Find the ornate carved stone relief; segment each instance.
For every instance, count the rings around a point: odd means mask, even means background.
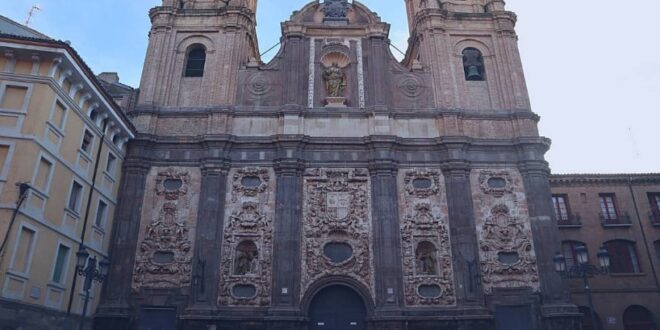
[[[373,282],[370,181],[367,169],[310,169],[305,172],[304,183],[302,263],[302,286],[301,295],[305,294],[310,285],[321,278],[331,275],[339,275],[348,276],[361,283],[373,293]]]
[[[144,287],[155,288],[177,288],[190,285],[192,265],[194,233],[197,218],[196,209],[198,202],[198,192],[200,188],[200,174],[198,169],[186,168],[152,168],[147,182],[138,248],[133,276],[133,289],[137,291]]]
[[[231,306],[269,306],[271,301],[273,220],[275,207],[274,188],[271,181],[272,171],[268,169],[258,168],[245,168],[230,170],[230,190],[226,205],[226,217],[220,266],[220,290],[218,300],[218,305]]]
[[[476,223],[480,244],[480,250],[482,278],[485,293],[491,294],[495,288],[529,287],[537,291],[539,290],[539,279],[525,194],[521,176],[517,170],[513,169],[505,170],[478,170],[473,172],[472,176]]]
[[[451,246],[448,221],[448,208],[446,198],[443,193],[444,189],[444,179],[440,171],[423,169],[413,169],[400,172],[399,177],[399,185],[404,188],[399,192],[400,208],[405,301],[408,306],[447,306],[456,304],[453,273]]]

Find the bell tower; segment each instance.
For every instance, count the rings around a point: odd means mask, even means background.
[[[162,6],[151,9],[149,13],[152,25],[140,89],[138,108],[156,109],[166,107],[184,107],[188,108],[226,105],[232,103],[236,94],[236,83],[238,71],[251,61],[258,62],[259,58],[255,19],[257,0],[163,0]]]

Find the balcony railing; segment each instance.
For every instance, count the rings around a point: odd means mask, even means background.
[[[628,227],[632,225],[632,220],[628,212],[623,213],[619,214],[614,217],[605,215],[601,213],[600,216],[601,223],[603,227]]]
[[[649,218],[651,222],[652,225],[656,227],[660,227],[660,213],[652,212],[649,213]]]
[[[576,214],[569,214],[567,219],[558,219],[557,223],[559,228],[581,228],[582,226],[582,219],[580,214],[578,213],[574,213]]]

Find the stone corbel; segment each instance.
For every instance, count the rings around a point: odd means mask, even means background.
[[[14,51],[6,50],[4,54],[4,55],[6,59],[5,68],[4,66],[3,71],[8,73],[12,73],[15,71],[16,61],[15,55]]]
[[[98,109],[100,105],[98,102],[93,102],[89,107],[86,113],[88,117],[92,118],[91,117],[91,116],[94,110]],[[89,95],[90,94],[86,94],[85,96]],[[82,110],[82,105],[80,107]],[[83,102],[82,104],[84,104]],[[81,100],[82,102],[82,99]]]
[[[48,74],[49,77],[55,77],[56,74],[60,67],[63,60],[61,60],[63,59],[59,57],[54,59],[51,67]]]
[[[86,102],[91,99],[92,95],[88,93],[85,93],[81,98],[78,104],[78,105],[80,109],[83,109],[85,102]],[[90,115],[92,110],[93,110],[91,105],[90,108],[87,113],[88,117]]]
[[[59,78],[58,83],[61,86],[63,86],[65,80],[72,76],[73,72],[73,71],[69,69],[70,70],[63,71]]]
[[[69,95],[72,98],[70,99],[75,99],[75,95],[81,90],[82,90],[84,86],[82,83],[78,83],[74,85],[73,85],[70,90]]]
[[[31,57],[33,63],[31,73],[33,75],[39,75],[40,67],[41,63],[41,59],[39,55],[37,54],[33,54]]]
[[[115,130],[116,123],[113,121],[109,121],[106,128],[105,134],[111,139],[114,137],[113,131]]]
[[[106,113],[104,112],[100,114],[99,115],[95,123],[97,126],[102,128],[102,125],[101,125],[103,121],[104,120],[110,116]]]
[[[118,149],[123,150],[124,145],[129,141],[129,138],[125,136],[123,136],[118,142],[116,146],[117,146]]]

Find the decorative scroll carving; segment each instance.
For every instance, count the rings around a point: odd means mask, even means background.
[[[368,172],[363,169],[312,169],[305,172],[304,189],[302,263],[302,287],[301,294],[302,296],[312,283],[328,275],[342,275],[351,277],[373,291],[373,274],[372,255],[370,182]],[[328,246],[343,247],[341,253],[353,253],[349,256],[345,255],[333,256],[332,251],[328,251]]]
[[[528,212],[522,181],[518,173],[513,170],[499,171],[481,170],[476,174],[481,192],[476,188],[475,204],[477,220],[477,228],[480,244],[482,280],[485,292],[491,294],[494,288],[529,287],[535,290],[539,290],[539,278],[530,224],[527,216]]]
[[[271,301],[273,220],[274,210],[274,197],[270,179],[272,175],[269,169],[253,168],[231,170],[231,192],[227,202],[228,219],[225,224],[220,271],[221,275],[218,301],[219,305],[232,306],[269,306]]]
[[[400,195],[400,202],[402,243],[405,299],[407,306],[453,305],[456,303],[453,275],[451,246],[447,216],[448,210],[446,199],[440,192],[444,181],[440,172],[434,170],[415,169],[402,172],[399,177],[400,183],[404,188]]]
[[[192,179],[190,171],[171,168],[153,174],[150,179],[151,190],[147,194],[145,201],[152,197],[152,207],[146,207],[142,219],[152,218],[142,229],[141,239],[137,253],[133,278],[133,290],[139,290],[143,287],[158,288],[175,288],[190,285],[193,255],[192,250],[193,246],[191,229],[194,224],[195,215],[191,213],[191,205],[196,205],[190,192]]]

